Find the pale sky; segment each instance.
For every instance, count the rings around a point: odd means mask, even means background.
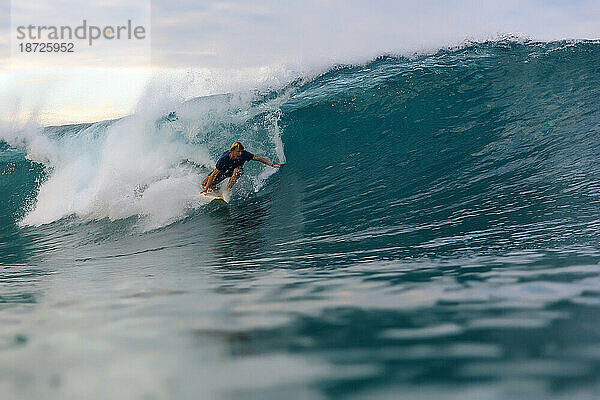
[[[336,63],[365,62],[383,53],[409,54],[415,51],[429,51],[471,40],[483,40],[513,34],[538,40],[579,39],[600,39],[600,0],[524,0],[482,1],[467,0],[381,1],[328,0],[312,1],[264,1],[133,0],[126,3],[115,0],[100,0],[87,5],[75,0],[57,0],[51,3],[41,3],[37,0],[13,0],[10,8],[7,0],[0,1],[12,13],[0,15],[0,121],[22,120],[31,117],[43,124],[54,124],[93,121],[125,115],[134,111],[149,79],[158,73],[163,80],[188,78],[187,85],[179,85],[182,99],[264,84],[280,84],[299,73],[326,68]],[[79,25],[83,19],[100,26],[121,24],[130,19],[148,30],[145,41],[99,41],[91,47],[78,44],[75,54],[18,54],[15,26],[29,23],[41,25]]]

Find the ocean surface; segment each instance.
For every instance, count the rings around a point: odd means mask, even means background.
[[[361,66],[338,66],[278,88],[196,98],[165,109],[152,99],[136,113],[118,120],[57,127],[1,128],[0,137],[0,392],[5,399],[481,399],[594,399],[600,397],[600,46],[599,42],[532,42],[507,40],[471,44],[408,58],[383,56]],[[237,139],[250,151],[286,165],[277,171],[257,162],[248,163],[228,205],[212,203],[198,196],[201,182],[222,152]]]

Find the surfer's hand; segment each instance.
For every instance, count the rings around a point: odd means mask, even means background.
[[[286,164],[281,163],[283,164],[273,164],[272,167],[276,168],[280,168],[282,166]]]

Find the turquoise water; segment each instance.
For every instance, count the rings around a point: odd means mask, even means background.
[[[441,399],[562,398],[592,399],[600,395],[600,46],[593,42],[520,43],[500,40],[411,58],[381,57],[365,65],[335,68],[271,92],[240,93],[195,99],[168,109],[153,109],[118,120],[64,127],[3,129],[0,151],[0,186],[0,388],[9,398],[172,398],[316,398],[331,399],[412,398]],[[210,203],[197,196],[199,183],[232,140],[241,140],[248,150],[288,165],[276,172],[258,163],[248,164],[228,206]]]

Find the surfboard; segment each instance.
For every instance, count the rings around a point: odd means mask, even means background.
[[[212,200],[210,201],[218,201],[226,203],[230,202],[229,201],[229,197],[228,193],[219,191],[211,191],[213,192],[202,193],[200,194],[201,196],[207,198]]]

